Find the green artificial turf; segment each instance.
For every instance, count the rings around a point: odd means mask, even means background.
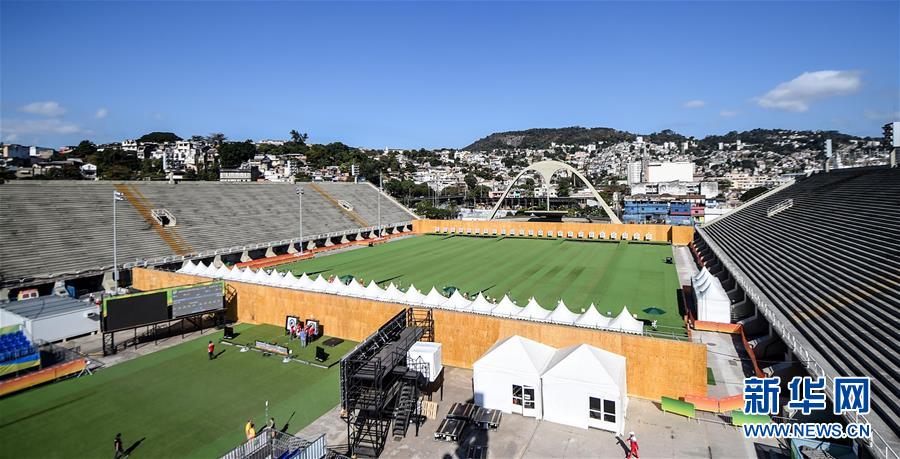
[[[336,405],[339,400],[339,366],[334,366],[326,370],[294,362],[283,364],[278,356],[266,357],[257,352],[240,352],[238,347],[218,344],[216,352],[225,351],[213,361],[208,360],[206,346],[209,338],[217,342],[223,335],[218,332],[101,370],[92,375],[45,385],[0,399],[0,457],[30,458],[35,457],[104,458],[113,456],[113,438],[121,431],[125,448],[143,439],[130,456],[135,458],[186,457],[218,457],[244,441],[244,424],[252,417],[259,430],[265,423],[265,400],[269,401],[269,412],[280,429],[290,418],[289,433],[296,432]],[[281,328],[269,325],[251,326],[237,326],[238,340],[256,336],[264,339],[282,336]],[[355,343],[345,342],[339,348],[326,348],[335,354],[349,350]]]
[[[304,272],[311,276],[316,274],[339,276],[349,274],[368,282],[373,279],[383,285],[392,282],[404,289],[413,284],[426,295],[433,285],[440,291],[446,286],[454,286],[467,293],[479,292],[498,300],[506,293],[520,306],[524,306],[533,295],[544,308],[553,309],[561,297],[573,312],[579,313],[593,301],[601,313],[618,314],[624,305],[640,319],[657,320],[662,328],[684,329],[683,321],[678,311],[677,292],[680,287],[674,265],[665,263],[665,258],[673,256],[671,246],[658,244],[578,241],[571,240],[424,235],[411,238],[279,266],[280,271],[290,270],[298,276]],[[662,315],[647,314],[642,309],[655,307],[665,311]]]

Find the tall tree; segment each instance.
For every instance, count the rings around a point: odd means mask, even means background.
[[[212,133],[207,136],[207,140],[214,145],[218,146],[222,144],[227,138],[223,133],[217,132],[216,133]]]
[[[306,141],[308,138],[308,133],[300,133],[296,130],[291,130],[290,133],[291,138],[291,142],[298,144],[305,145]]]
[[[244,162],[252,158],[256,153],[256,148],[254,144],[250,139],[243,142],[228,142],[221,145],[218,149],[221,167],[226,168],[233,168],[238,167]]]

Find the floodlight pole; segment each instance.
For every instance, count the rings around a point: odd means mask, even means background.
[[[300,255],[302,256],[304,251],[303,234],[303,220],[302,201],[303,191],[302,186],[296,186],[296,192],[298,196],[299,200],[299,207],[300,215],[299,213],[300,227]]]
[[[119,275],[117,259],[117,232],[116,209],[116,202],[124,199],[124,195],[120,192],[114,190],[113,199],[113,248],[113,255],[114,261],[113,272],[113,276],[116,291],[118,290],[119,282]]]
[[[377,201],[377,205],[378,213],[377,211],[378,219],[378,236],[380,237],[382,236],[381,219],[381,212],[380,197],[383,190],[383,182],[381,173],[379,173],[379,192]]]

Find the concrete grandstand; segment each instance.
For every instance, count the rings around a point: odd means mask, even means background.
[[[780,361],[765,370],[769,374],[788,376],[804,370],[814,376],[827,376],[831,388],[835,376],[866,376],[872,378],[872,413],[865,418],[874,429],[870,448],[877,457],[895,457],[900,448],[900,359],[896,350],[900,335],[900,239],[900,168],[876,167],[839,170],[817,174],[765,195],[738,210],[698,229],[692,248],[709,271],[720,279],[733,301],[732,312],[748,332],[756,332],[756,354],[767,361]]]
[[[408,226],[415,215],[370,184],[340,183],[306,183],[300,184],[183,182],[176,184],[148,182],[18,181],[0,185],[0,239],[4,242],[0,255],[0,288],[8,289],[51,284],[55,281],[102,275],[112,269],[112,203],[114,190],[123,193],[126,200],[117,206],[118,260],[121,268],[145,263],[149,260],[180,263],[183,259],[218,256],[242,260],[298,250],[300,232],[299,202],[294,188],[303,187],[303,246],[331,244],[330,238],[353,238],[369,236],[379,226],[391,230]]]

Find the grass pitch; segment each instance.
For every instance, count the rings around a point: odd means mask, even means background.
[[[425,294],[434,286],[439,290],[452,285],[465,292],[481,292],[497,300],[507,293],[517,304],[524,306],[532,295],[544,308],[553,309],[561,297],[573,312],[579,313],[593,301],[601,313],[618,314],[624,305],[641,319],[658,320],[660,326],[683,330],[683,322],[678,310],[677,293],[679,286],[675,265],[665,263],[665,258],[673,256],[671,246],[658,244],[582,241],[549,239],[501,238],[426,235],[279,266],[280,271],[290,270],[295,274],[352,275],[368,283],[372,279],[381,284],[392,282],[404,289],[413,284]],[[648,314],[642,309],[654,307],[664,311],[662,315]]]
[[[57,457],[98,458],[113,457],[113,436],[121,431],[125,449],[144,438],[130,456],[134,458],[189,457],[218,457],[245,440],[243,426],[251,417],[260,430],[265,423],[265,400],[269,401],[269,413],[280,429],[290,419],[287,433],[297,432],[336,405],[339,400],[339,366],[334,366],[326,370],[292,362],[283,364],[278,356],[264,357],[258,352],[239,352],[239,348],[218,344],[215,352],[226,351],[212,361],[207,360],[206,344],[210,338],[217,342],[223,335],[219,332],[98,371],[93,375],[46,385],[0,399],[0,457],[33,458]],[[280,327],[262,325],[258,326],[237,326],[237,342],[251,342],[255,339],[273,340],[284,336]],[[325,349],[337,360],[356,344],[345,342],[337,347]]]

